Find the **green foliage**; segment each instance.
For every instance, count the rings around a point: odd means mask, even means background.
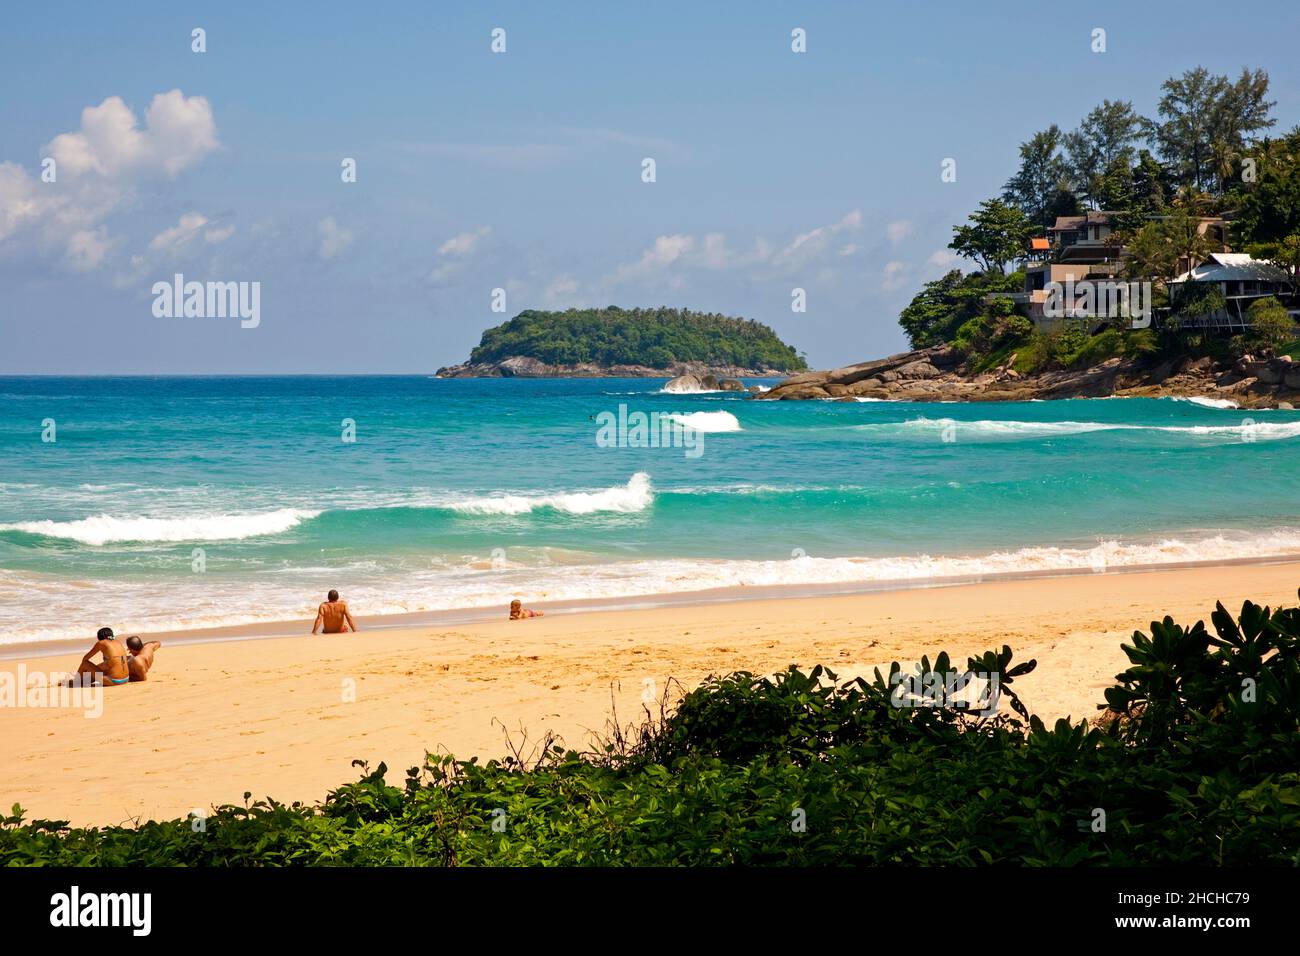
[[[1230,199],[1238,211],[1233,224],[1235,238],[1242,244],[1275,243],[1300,232],[1300,126],[1277,140],[1262,140],[1246,155],[1254,161],[1254,182],[1239,180]]]
[[[1197,317],[1211,315],[1226,308],[1226,298],[1217,283],[1186,282],[1176,286],[1170,298],[1170,304],[1176,314],[1169,324],[1176,324],[1178,317]]]
[[[1033,323],[1028,319],[1012,311],[1012,303],[1006,299],[995,299],[987,304],[984,311],[960,326],[952,344],[971,361],[972,369],[977,373],[1003,364],[1010,354],[1030,339],[1034,333]]]
[[[1021,291],[1024,281],[1023,271],[1007,274],[977,272],[964,275],[955,268],[939,279],[927,283],[900,315],[900,324],[908,335],[912,348],[919,349],[951,341],[961,326],[971,319],[983,314],[986,308],[985,297],[990,294]]]
[[[1246,137],[1275,125],[1267,115],[1274,103],[1266,99],[1269,82],[1267,72],[1243,69],[1236,82],[1198,67],[1162,83],[1162,96],[1158,104],[1159,121],[1146,121],[1148,134],[1164,162],[1180,184],[1200,190],[1214,187],[1223,193],[1236,171],[1236,161],[1245,150]]]
[[[526,310],[504,324],[486,330],[470,357],[472,364],[499,361],[514,356],[532,357],[547,364],[599,363],[604,365],[631,364],[665,369],[680,361],[793,371],[806,369],[806,362],[767,326],[754,321],[714,314],[667,308],[626,310],[611,306],[604,309],[571,309],[561,312]]]
[[[1254,244],[1258,254],[1288,267],[1300,282],[1300,245],[1282,247],[1288,237],[1300,236],[1300,126],[1280,140],[1254,139],[1273,126],[1266,71],[1243,69],[1235,80],[1198,67],[1162,83],[1157,119],[1138,116],[1130,102],[1107,100],[1090,111],[1075,129],[1065,134],[1056,122],[1019,145],[1020,166],[1006,184],[1000,200],[984,201],[966,225],[956,227],[949,247],[989,272],[1003,271],[1005,264],[1021,257],[1027,236],[1040,233],[1060,216],[1078,215],[1081,199],[1093,208],[1108,211],[1116,242],[1125,246],[1123,274],[1127,279],[1154,280],[1173,277],[1188,259],[1201,260],[1215,245],[1199,233],[1200,217],[1232,212],[1235,246]],[[924,289],[899,318],[915,348],[952,340],[980,310],[953,308],[951,276]],[[1025,372],[1061,364],[1050,340],[1033,336],[1016,351],[1016,370]],[[1172,347],[1222,349],[1202,333],[1184,335],[1175,327],[1166,341]],[[992,355],[1009,356],[1005,347],[981,353],[976,345],[974,365],[989,368]],[[981,330],[972,325],[962,342],[968,346]],[[1139,148],[1144,139],[1154,152]]]
[[[142,866],[463,865],[1124,865],[1300,865],[1300,607],[1272,611],[1247,602],[1236,619],[1218,605],[1211,634],[1202,622],[1184,628],[1166,616],[1123,648],[1131,664],[1107,690],[1098,725],[1060,720],[1050,727],[1031,715],[1015,686],[1035,670],[1035,661],[1015,663],[1010,647],[972,657],[959,667],[945,655],[841,683],[831,670],[790,668],[769,678],[741,672],[709,680],[630,734],[619,732],[599,751],[583,754],[548,743],[532,767],[513,757],[485,764],[431,755],[398,786],[387,783],[384,764],[334,791],[318,806],[261,801],[217,808],[198,832],[184,819],[128,827],[71,829],[62,821],[28,821],[18,805],[0,823],[0,865]],[[983,713],[993,700],[987,686],[963,697],[961,680],[994,676],[1011,712]],[[1105,812],[1105,829],[1094,827],[1098,807]]]
[[[1028,239],[1033,231],[1033,226],[1019,207],[1007,203],[999,199],[984,200],[968,220],[969,225],[955,226],[949,248],[960,255],[978,263],[985,272],[1005,273],[1005,264],[1023,257]]]
[[[1271,296],[1254,301],[1247,311],[1247,318],[1251,326],[1245,337],[1248,347],[1254,350],[1266,349],[1271,352],[1280,353],[1292,342],[1296,339],[1297,333],[1296,325],[1286,308],[1277,298]]]
[[[1075,191],[1101,209],[1112,209],[1127,199],[1132,187],[1131,164],[1145,122],[1134,110],[1131,102],[1105,100],[1102,104],[1092,109],[1076,129],[1064,137],[1064,146],[1069,158],[1068,164]]]
[[[1059,127],[1054,124],[1047,129],[1037,133],[1019,146],[1020,166],[1017,172],[1005,185],[1002,197],[1004,201],[1019,208],[1031,224],[1041,228],[1053,225],[1058,215],[1071,215],[1077,213],[1077,202],[1073,194],[1062,188],[1068,177],[1068,164],[1061,152],[1063,137]]]
[[[1173,207],[1164,216],[1147,222],[1129,237],[1126,253],[1126,274],[1131,279],[1173,277],[1178,270],[1180,258],[1195,261],[1203,259],[1213,248],[1212,242],[1201,233],[1199,217],[1182,207]]]
[[[1111,358],[1143,358],[1159,351],[1160,343],[1156,333],[1150,329],[1132,329],[1116,326],[1107,327],[1093,334],[1080,325],[1071,325],[1048,334],[1035,330],[1018,350],[1015,369],[1023,374],[1035,374],[1054,369],[1086,368],[1097,365]]]

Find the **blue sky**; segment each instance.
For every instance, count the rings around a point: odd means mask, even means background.
[[[1234,76],[1244,65],[1269,71],[1279,132],[1300,123],[1300,6],[1279,0],[1233,9],[1210,3],[1097,3],[1074,9],[1040,3],[615,3],[21,4],[6,11],[0,49],[0,373],[421,373],[463,359],[485,329],[526,308],[663,304],[742,315],[769,323],[817,366],[844,364],[902,348],[896,315],[923,282],[947,270],[949,230],[1014,172],[1019,142],[1054,121],[1068,129],[1103,98],[1127,99],[1150,115],[1162,80],[1199,64]],[[155,318],[151,286],[179,271],[189,280],[261,282],[261,325],[247,330],[227,318]],[[807,53],[790,51],[790,30],[807,30]],[[340,181],[343,158],[357,159],[357,183]],[[58,159],[56,182],[41,182],[42,158]],[[506,29],[506,53],[490,52],[492,28]],[[492,289],[506,289],[507,314],[491,312]],[[793,287],[807,290],[807,312],[790,311]],[[207,53],[191,52],[192,28],[206,30]],[[957,182],[941,182],[940,163],[957,159]],[[641,182],[643,158],[655,159],[657,182]],[[1095,27],[1106,29],[1106,53],[1090,50]]]

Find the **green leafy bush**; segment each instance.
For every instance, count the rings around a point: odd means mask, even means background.
[[[1254,301],[1246,312],[1250,328],[1245,337],[1247,347],[1253,350],[1265,350],[1275,353],[1279,353],[1295,340],[1297,332],[1296,325],[1285,306],[1275,297],[1271,296]]]
[[[986,298],[989,294],[1018,292],[1024,287],[1024,272],[1018,271],[1005,276],[997,272],[976,272],[965,275],[955,268],[939,279],[927,283],[902,312],[899,320],[914,350],[952,341],[964,323],[986,312]]]

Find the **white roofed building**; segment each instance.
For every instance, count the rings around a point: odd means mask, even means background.
[[[1180,317],[1180,323],[1187,326],[1230,329],[1244,329],[1248,327],[1246,313],[1252,303],[1259,299],[1274,296],[1287,305],[1293,316],[1300,316],[1295,306],[1296,281],[1286,270],[1268,261],[1255,259],[1245,253],[1216,252],[1211,254],[1197,265],[1168,282],[1172,299],[1190,283],[1217,286],[1224,299],[1224,308],[1208,314]]]

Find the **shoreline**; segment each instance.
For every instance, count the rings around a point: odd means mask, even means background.
[[[1015,685],[1031,712],[1045,720],[1092,718],[1114,676],[1128,666],[1120,644],[1168,613],[1181,625],[1208,619],[1217,599],[1235,612],[1243,601],[1295,606],[1300,560],[1286,562],[995,581],[902,591],[748,600],[634,610],[596,610],[514,622],[498,619],[455,625],[394,626],[314,639],[283,637],[240,643],[179,641],[163,646],[148,682],[104,690],[100,720],[71,707],[12,706],[0,708],[0,800],[23,805],[28,817],[101,825],[183,817],[195,809],[245,800],[242,794],[315,804],[331,789],[358,778],[352,760],[385,761],[391,783],[430,752],[492,760],[508,753],[507,736],[526,753],[550,730],[575,749],[585,749],[615,711],[624,724],[640,715],[644,695],[693,688],[709,675],[739,671],[769,675],[791,664],[828,666],[841,682],[946,650],[956,661],[1010,644],[1017,662],[1035,659],[1039,666]],[[60,659],[30,658],[0,662],[0,674],[74,668],[79,653]]]
[[[932,578],[718,587],[697,590],[609,596],[582,600],[534,601],[526,603],[550,616],[695,607],[756,601],[903,593],[1003,582],[1169,572],[1222,567],[1254,566],[1263,567],[1300,563],[1300,554],[1198,561],[1187,561],[1119,566],[1102,570],[1087,568],[1065,568],[1000,572]],[[122,629],[120,636],[135,634],[145,640],[159,640],[169,644],[207,644],[311,637],[312,618],[284,618],[227,625],[150,631]],[[365,631],[489,623],[504,618],[504,608],[495,605],[367,615],[353,611]],[[0,644],[0,662],[34,660],[83,653],[90,636]]]

